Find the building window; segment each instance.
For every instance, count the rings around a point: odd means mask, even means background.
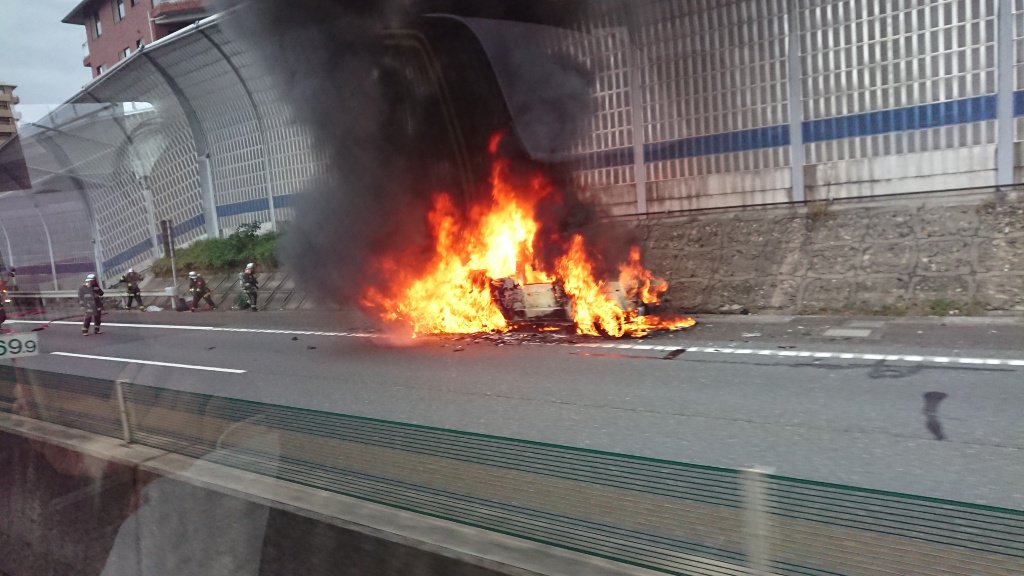
[[[125,9],[124,0],[114,0],[113,6],[114,20],[119,21],[123,20],[125,16]]]
[[[100,75],[105,72],[105,68],[104,65],[100,65],[96,67],[96,74],[99,75]]]
[[[102,26],[98,13],[93,16],[93,26],[94,38],[99,38],[102,33]]]
[[[121,59],[125,59],[129,57],[131,54],[131,49],[129,48],[124,48],[121,52],[120,57]]]
[[[136,50],[141,50],[143,47],[143,40],[138,38],[135,44]]]
[[[130,4],[133,8],[134,7],[138,5],[138,0],[130,0]]]

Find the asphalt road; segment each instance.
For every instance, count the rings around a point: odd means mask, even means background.
[[[290,312],[173,314],[111,313],[104,334],[82,338],[77,325],[56,323],[40,333],[43,355],[18,361],[24,366],[108,378],[125,378],[139,383],[527,439],[727,467],[764,466],[784,475],[1024,509],[1024,322],[1020,319],[857,319],[769,317],[710,317],[688,332],[622,341],[551,337],[556,343],[521,342],[515,338],[423,337],[415,339],[372,333],[358,314]],[[116,360],[57,355],[53,352],[110,357]],[[38,325],[13,323],[10,327],[22,332]],[[947,395],[927,406],[929,392]],[[130,360],[182,364],[178,366],[140,364]],[[203,369],[245,370],[242,374]]]

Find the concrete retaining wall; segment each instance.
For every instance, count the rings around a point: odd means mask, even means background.
[[[736,311],[795,313],[975,314],[989,312],[1024,313],[1024,194],[986,191],[918,195],[886,199],[822,202],[796,206],[737,209],[652,218],[637,226],[646,243],[646,264],[669,281],[672,306],[691,312]]]

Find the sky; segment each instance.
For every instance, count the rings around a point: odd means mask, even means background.
[[[0,82],[17,85],[15,92],[22,102],[14,109],[22,113],[22,123],[35,121],[79,91],[92,78],[89,69],[81,64],[84,56],[82,45],[86,40],[85,26],[65,24],[60,20],[77,5],[80,0],[0,0]]]

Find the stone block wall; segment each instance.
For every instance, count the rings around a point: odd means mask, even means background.
[[[721,312],[836,313],[943,314],[1024,313],[1024,193],[992,192],[937,193],[879,199],[824,202],[797,206],[746,208],[650,218],[636,225],[646,247],[646,265],[669,281],[671,306],[689,312]]]

